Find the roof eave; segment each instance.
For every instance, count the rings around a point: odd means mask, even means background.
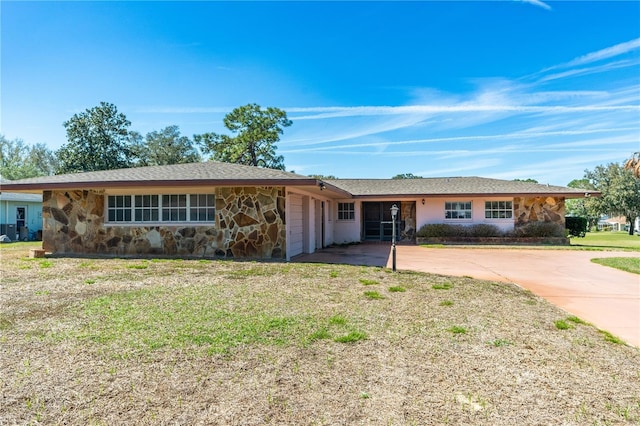
[[[97,181],[75,182],[50,182],[14,184],[3,185],[2,190],[9,192],[27,192],[37,190],[69,190],[83,188],[116,188],[139,187],[175,187],[214,186],[318,186],[317,179],[308,179],[204,179],[182,180],[143,180]]]
[[[485,193],[473,193],[469,192],[453,193],[437,193],[397,194],[354,194],[352,198],[357,199],[385,198],[389,197],[400,198],[419,198],[466,197],[530,197],[534,196],[537,197],[542,196],[546,197],[553,196],[551,197],[577,198],[600,197],[602,193],[595,191],[587,191],[583,193],[548,193],[543,192],[527,193],[514,192],[506,193],[499,193],[495,192]]]

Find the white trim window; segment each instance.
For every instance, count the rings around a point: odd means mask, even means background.
[[[355,220],[355,202],[349,202],[345,203],[339,202],[338,205],[338,221],[344,221]]]
[[[108,195],[107,208],[107,223],[172,223],[179,222],[183,223],[196,222],[200,223],[207,222],[215,222],[215,196],[211,194],[146,194],[144,195]]]
[[[485,201],[485,219],[513,219],[513,205],[512,201]]]
[[[131,222],[132,218],[132,207],[131,196],[119,195],[112,196],[108,196],[108,214],[107,218],[108,222]]]
[[[456,201],[454,202],[445,202],[445,219],[450,220],[459,220],[472,219],[472,201]]]
[[[159,199],[158,195],[134,195],[134,222],[155,222],[159,221]]]

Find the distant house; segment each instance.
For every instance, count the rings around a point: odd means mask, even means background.
[[[32,239],[42,231],[42,194],[19,193],[6,192],[3,187],[12,182],[7,180],[2,179],[0,182],[0,235],[6,235],[13,241]]]
[[[628,223],[626,217],[620,216],[615,217],[604,217],[600,219],[597,223],[597,229],[601,231],[623,231],[627,229]]]
[[[97,253],[117,255],[184,255],[287,259],[336,243],[390,240],[392,231],[391,206],[395,204],[399,209],[397,235],[401,241],[415,241],[415,233],[422,225],[432,223],[472,224],[489,223],[507,230],[535,221],[555,222],[564,226],[565,199],[585,197],[584,190],[525,182],[472,177],[431,178],[398,180],[384,179],[349,179],[321,180],[283,171],[211,161],[207,162],[60,175],[14,181],[6,185],[6,189],[18,192],[31,192],[43,195],[43,249],[56,253]]]

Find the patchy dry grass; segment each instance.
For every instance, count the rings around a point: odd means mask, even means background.
[[[332,265],[187,260],[46,258],[46,262],[26,258],[27,248],[0,249],[0,424],[360,424],[638,424],[640,420],[640,350],[621,344],[612,336],[516,287],[505,284],[416,273],[388,273],[386,269]],[[363,286],[375,282],[376,298],[365,297]]]

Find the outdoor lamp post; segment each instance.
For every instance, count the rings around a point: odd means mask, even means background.
[[[399,209],[396,204],[393,204],[391,208],[392,222],[392,271],[395,272],[396,270],[396,220],[397,214]]]

